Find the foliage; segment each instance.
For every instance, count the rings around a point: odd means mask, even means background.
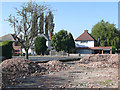
[[[12,58],[12,49],[13,51],[12,43],[14,42],[10,41],[4,41],[0,43],[0,47],[2,47],[2,56],[6,58],[7,59]]]
[[[112,53],[115,54],[115,48],[116,47],[112,46]]]
[[[97,41],[97,46],[113,46],[118,49],[120,46],[120,38],[119,40],[120,36],[120,31],[117,30],[114,24],[110,24],[109,22],[104,22],[106,21],[101,20],[101,22],[99,22],[95,25],[93,26],[91,34]],[[100,41],[100,45],[98,44]],[[99,37],[99,41],[98,39]]]
[[[47,48],[46,52],[44,53],[47,55],[49,55],[50,49]]]
[[[40,21],[39,22],[40,34],[43,34],[44,32],[44,14],[43,12],[40,16],[40,20],[39,18]]]
[[[43,37],[37,37],[34,43],[35,43],[35,44],[34,48],[36,53],[38,54],[36,55],[41,55],[42,54],[43,56],[47,49],[46,43],[46,39]]]
[[[48,32],[52,34],[50,35],[53,35],[55,23],[54,25],[53,21],[54,17],[51,11],[50,12],[49,10],[48,15],[45,16],[45,34],[48,35]]]
[[[45,19],[45,34],[48,35],[48,16],[46,14]]]
[[[51,35],[53,35],[55,23],[54,25],[53,20],[54,19],[53,15],[51,11],[49,11],[48,20],[48,29],[50,33],[51,31]]]
[[[69,38],[68,45],[68,49],[69,51],[67,52],[74,53],[75,51],[75,44],[74,39],[71,33],[69,33]]]
[[[52,36],[51,42],[51,46],[53,46],[56,50],[57,51],[64,51],[70,53],[73,51],[74,51],[75,47],[75,43],[73,37],[71,33],[68,34],[68,32],[64,30],[60,30],[58,33],[54,33],[56,34]]]
[[[39,5],[35,2],[27,2],[29,3],[24,3],[19,10],[16,8],[17,11],[16,16],[14,16],[10,15],[8,19],[8,22],[10,22],[10,26],[11,24],[14,28],[15,35],[18,40],[21,44],[24,49],[25,49],[26,53],[26,55],[25,53],[27,60],[28,58],[28,51],[31,46],[33,46],[34,42],[33,43],[34,38],[38,35],[38,29],[39,29],[38,27],[39,23],[38,25],[38,20],[39,20],[41,15],[44,16],[41,14],[49,12],[48,11],[48,7],[45,5]],[[40,25],[42,31],[43,28],[41,26],[43,25]],[[22,40],[18,38],[19,36],[20,38],[21,36]]]

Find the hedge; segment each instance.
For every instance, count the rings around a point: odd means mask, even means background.
[[[4,42],[0,42],[0,47],[2,50],[2,57],[4,57],[6,59],[12,58],[12,49],[13,51],[12,43],[14,42],[10,41],[2,41]]]

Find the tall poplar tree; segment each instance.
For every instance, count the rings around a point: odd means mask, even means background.
[[[50,33],[51,31],[51,35],[53,35],[54,29],[55,24],[54,23],[53,21],[54,17],[51,11],[49,11],[48,18],[48,29]]]
[[[42,34],[44,33],[44,13],[41,13],[40,17],[39,21],[40,19],[39,24],[39,31],[40,29],[39,33]]]
[[[20,9],[18,9],[16,8],[17,11],[16,16],[14,16],[10,15],[8,19],[8,21],[10,24],[10,25],[14,26],[14,30],[16,38],[17,38],[18,38],[18,41],[25,50],[26,54],[25,53],[25,58],[28,59],[28,50],[29,50],[32,45],[33,47],[35,35],[36,37],[38,33],[38,18],[40,17],[40,13],[45,12],[49,9],[48,8],[46,5],[39,5],[35,2],[29,2],[24,4],[23,4]],[[20,38],[17,37],[20,37],[21,35],[22,39],[22,41]]]
[[[46,14],[45,19],[45,34],[48,35],[48,16]]]

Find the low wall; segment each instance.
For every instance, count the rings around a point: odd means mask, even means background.
[[[69,56],[74,57],[82,57],[90,55],[91,54],[69,54]]]
[[[69,54],[69,56],[73,57],[77,57],[81,55],[79,54]]]
[[[63,51],[58,52],[54,51],[50,51],[50,56],[65,56],[76,57],[80,57],[81,56],[82,57],[90,55],[88,54],[78,54],[80,53],[74,54],[70,54],[66,53]]]
[[[67,53],[63,51],[58,51],[60,52],[54,51],[50,51],[50,56],[67,56]]]

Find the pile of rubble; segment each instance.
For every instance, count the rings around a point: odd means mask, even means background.
[[[9,59],[7,60],[6,60],[1,63],[2,69],[2,82],[3,86],[2,84],[3,87],[7,85],[13,85],[17,83],[19,83],[19,80],[18,82],[17,78],[21,78],[32,74],[33,73],[37,72],[41,72],[41,75],[43,71],[44,72],[47,70],[43,67],[41,67],[37,64],[29,60],[25,59]]]
[[[41,63],[37,64],[41,66],[42,67],[43,67],[47,69],[47,73],[46,71],[47,74],[54,72],[58,72],[64,70],[68,70],[71,66],[63,63],[57,60],[53,60],[51,61],[50,61],[46,63]]]
[[[86,66],[94,67],[98,68],[107,67],[115,67],[113,68],[118,67],[118,55],[116,54],[93,54],[88,56],[87,56],[81,59],[78,64],[80,65],[81,64],[86,64]]]
[[[40,75],[47,74],[55,72],[58,72],[62,70],[66,70],[71,66],[62,63],[62,62],[56,60],[50,61],[46,63],[38,63],[38,64],[31,61],[27,59],[22,59],[18,58],[20,59],[9,59],[4,61],[0,64],[2,67],[2,86],[4,87],[8,85],[13,85],[17,83],[21,83],[20,82],[18,78],[26,78],[28,76],[36,76]]]

